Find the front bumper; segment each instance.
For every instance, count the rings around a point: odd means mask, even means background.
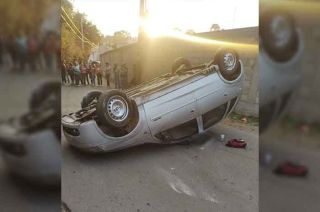
[[[128,134],[122,137],[113,137],[106,134],[102,131],[94,120],[87,121],[82,123],[75,123],[71,122],[72,117],[66,116],[62,117],[63,132],[67,141],[70,145],[85,151],[90,152],[105,152],[114,151],[142,144],[147,142],[154,141],[151,135],[144,116],[140,115],[139,121],[135,129]]]
[[[1,132],[0,139],[0,148],[5,164],[9,171],[22,177],[40,184],[59,185],[61,180],[61,149],[60,144],[54,132],[50,129],[31,134],[10,135],[12,136],[5,135]]]

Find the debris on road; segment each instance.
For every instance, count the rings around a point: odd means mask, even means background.
[[[220,136],[220,141],[223,142],[225,137],[224,133],[223,135],[222,133]]]
[[[310,130],[310,129],[309,125],[305,124],[300,127],[300,131],[304,134],[309,134]]]
[[[297,164],[289,161],[285,162],[284,162],[278,165],[274,171],[275,174],[279,175],[283,175],[295,177],[306,177],[308,173],[308,169],[306,166]]]
[[[245,117],[244,117],[240,120],[245,124],[249,123],[248,122],[247,118]]]
[[[246,144],[247,145],[245,141],[242,139],[233,139],[229,140],[226,144],[227,147],[238,148],[246,148]]]
[[[260,155],[260,160],[259,160],[261,165],[265,166],[269,166],[271,164],[273,157],[273,155],[271,153],[267,152],[266,153],[262,153],[258,154]]]

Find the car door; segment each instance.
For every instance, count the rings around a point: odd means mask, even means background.
[[[166,130],[187,122],[197,117],[197,113],[195,103],[194,87],[193,87],[192,83],[188,85],[168,93],[158,98],[144,104],[144,108],[146,113],[147,118],[149,127],[152,134],[153,135]]]
[[[217,74],[215,74],[199,80],[197,87],[198,88],[195,92],[196,104],[198,112],[201,114],[207,113],[209,111],[220,106],[220,105],[224,104],[229,101],[231,97],[235,95],[231,85],[227,85],[221,80]]]

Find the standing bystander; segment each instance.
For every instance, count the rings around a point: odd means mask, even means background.
[[[105,76],[107,82],[107,86],[110,87],[110,81],[111,69],[111,65],[108,63],[106,63]]]

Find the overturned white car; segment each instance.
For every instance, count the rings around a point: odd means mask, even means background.
[[[303,43],[302,34],[300,30],[297,26],[294,18],[292,14],[285,10],[272,8],[269,8],[264,11],[260,11],[260,43],[259,66],[260,80],[259,84],[260,90],[259,98],[260,128],[260,133],[269,127],[269,126],[281,117],[287,107],[294,98],[295,93],[300,83],[299,83],[302,77],[302,70],[301,68],[303,52]]]
[[[197,66],[191,67],[189,61],[183,58],[178,58],[173,65],[172,72],[127,90],[109,90],[104,93],[93,91],[87,94],[81,102],[82,109],[77,112],[62,116],[63,132],[70,145],[91,152],[113,151],[145,143],[173,143],[180,142],[193,135],[203,132],[227,116],[234,109],[242,90],[243,66],[236,52],[231,49],[224,48],[219,50],[211,62]]]
[[[20,116],[10,118],[10,120],[0,121],[0,156],[7,168],[10,172],[31,182],[37,185],[41,185],[60,186],[61,152],[61,144],[60,140],[61,130],[59,119],[60,118],[61,102],[60,92],[61,84],[59,81],[47,81],[36,88],[31,95],[29,109],[26,113]]]

